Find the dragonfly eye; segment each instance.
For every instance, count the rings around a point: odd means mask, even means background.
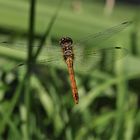
[[[70,45],[73,43],[72,39],[69,37],[64,37],[60,39],[59,43],[61,46]]]

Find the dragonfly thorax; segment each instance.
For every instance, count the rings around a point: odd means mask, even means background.
[[[60,44],[62,48],[63,54],[63,55],[65,62],[67,59],[68,58],[72,57],[70,58],[74,59],[74,57],[72,45],[73,42],[71,38],[67,37],[63,37],[62,39],[61,37]]]
[[[62,48],[64,46],[69,46],[73,44],[73,42],[71,38],[69,37],[62,37],[59,42]]]

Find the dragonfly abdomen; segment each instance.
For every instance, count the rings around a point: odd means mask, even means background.
[[[68,57],[66,61],[68,68],[68,70],[70,78],[71,85],[73,97],[75,103],[78,104],[79,99],[78,95],[78,91],[75,78],[73,66],[73,60],[70,56],[69,59]]]

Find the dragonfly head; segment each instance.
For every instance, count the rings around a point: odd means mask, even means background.
[[[69,37],[62,37],[59,42],[59,43],[62,47],[67,46],[71,46],[73,43],[72,39]]]

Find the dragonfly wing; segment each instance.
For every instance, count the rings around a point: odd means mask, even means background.
[[[102,65],[105,69],[106,68],[110,65],[115,61],[120,59],[124,57],[128,54],[128,50],[126,48],[118,47],[108,47],[102,48],[96,49],[98,48],[90,47],[85,49],[85,47],[75,46],[74,49],[75,57],[74,62],[75,70],[80,71],[84,71],[88,72],[88,71],[92,70],[92,71],[96,69]]]
[[[58,46],[47,45],[43,46],[39,56],[37,60],[37,63],[40,64],[46,65],[48,66],[53,65],[59,67],[65,67],[65,62],[63,61],[63,57],[61,49],[59,46]],[[0,38],[0,46],[3,50],[4,48],[9,50],[10,53],[10,49],[13,54],[14,52],[15,50],[15,54],[25,53],[24,54],[28,53],[27,43],[25,42],[12,43],[9,42],[5,39]],[[33,46],[33,50],[36,51],[38,48],[38,46]],[[26,60],[23,62],[23,59],[20,61],[22,61],[24,65]],[[26,56],[23,58],[27,59],[25,57],[28,55],[23,55]],[[21,65],[20,63],[19,65]],[[19,64],[19,61],[18,62]]]
[[[103,44],[104,42],[118,34],[118,33],[122,31],[132,23],[131,21],[126,21],[128,22],[124,22],[111,28],[109,28],[101,32],[99,32],[95,34],[91,34],[84,38],[80,39],[75,42],[78,44],[91,44],[95,47],[98,45],[99,48],[99,45]]]
[[[61,68],[66,68],[66,66],[65,62],[63,58],[63,54],[60,47],[58,46],[55,46],[51,47],[44,47],[42,51],[39,56],[38,61],[39,64],[43,64],[47,66],[51,66],[50,65]]]
[[[101,58],[100,54],[96,55],[96,58],[95,56],[95,52],[93,49],[92,53],[88,54],[86,49],[85,51],[84,48],[81,46],[75,46],[73,47],[74,55],[74,70],[78,72],[88,72],[90,70],[91,66],[91,64],[96,66],[100,60]]]
[[[10,39],[9,39],[5,37],[0,37],[0,45],[4,47],[10,48],[18,50],[22,50],[21,49],[25,51],[27,50],[27,48],[28,42],[26,41],[17,40],[19,41],[15,40],[17,41]]]

